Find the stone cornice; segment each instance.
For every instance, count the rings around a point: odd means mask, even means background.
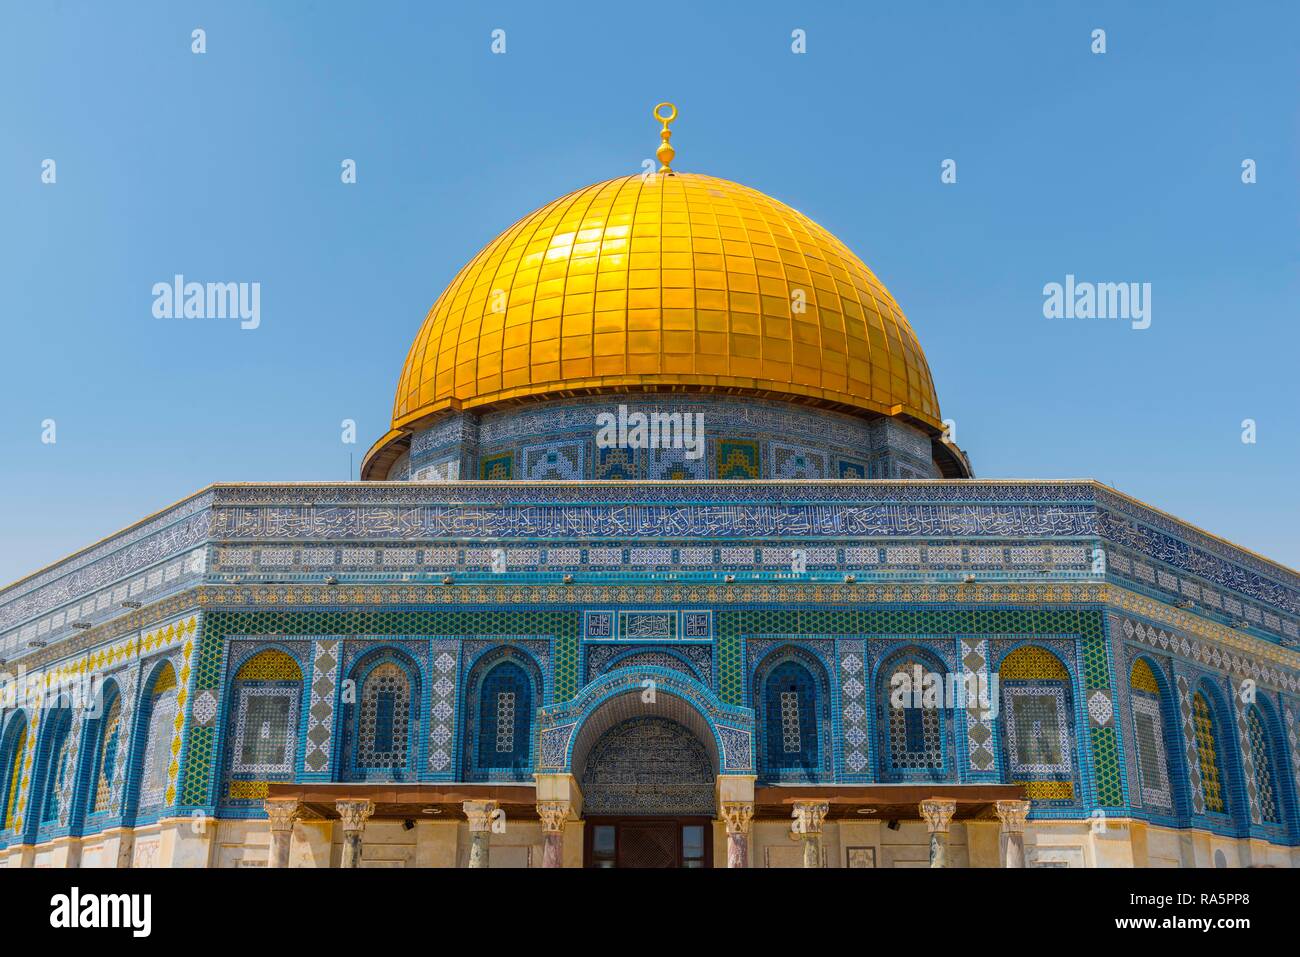
[[[1018,540],[1032,543],[1060,538],[1121,544],[1186,575],[1200,576],[1219,588],[1279,610],[1292,639],[1300,593],[1300,575],[1094,481],[948,480],[886,481],[885,480],[638,482],[293,483],[212,485],[155,514],[0,591],[0,622],[9,656],[35,638],[66,646],[72,622],[95,625],[113,614],[129,579],[132,599],[146,576],[151,583],[168,566],[163,592],[185,586],[202,575],[203,551],[217,544],[340,544],[354,541],[428,544],[490,538],[597,539],[603,536],[689,540],[697,544],[811,538],[832,541]],[[193,569],[174,580],[172,565],[188,552]]]

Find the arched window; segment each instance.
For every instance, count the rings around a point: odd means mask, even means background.
[[[1266,720],[1257,705],[1251,705],[1247,713],[1247,726],[1255,783],[1256,794],[1261,820],[1268,824],[1281,824],[1280,796],[1275,773],[1274,751]]]
[[[88,793],[89,813],[94,814],[106,812],[112,809],[114,785],[121,758],[125,750],[122,746],[123,727],[121,694],[114,691],[105,694],[110,699],[96,728],[96,747],[92,768],[91,784]]]
[[[764,694],[767,769],[779,776],[789,776],[784,772],[802,772],[794,775],[814,779],[819,767],[819,749],[817,715],[817,691],[815,682],[809,670],[797,661],[785,661],[775,667],[766,678]]]
[[[413,701],[410,680],[406,671],[395,661],[386,658],[365,673],[356,710],[355,745],[352,771],[364,778],[400,777],[408,769],[411,753],[411,709]]]
[[[32,810],[33,819],[40,825],[53,825],[59,823],[65,784],[74,772],[72,767],[71,708],[65,702],[52,709],[45,719],[45,745],[40,756],[39,802]]]
[[[166,663],[157,671],[153,682],[146,692],[144,713],[140,720],[146,721],[144,739],[142,768],[136,805],[138,809],[156,809],[168,802],[167,790],[173,754],[171,748],[176,729],[178,688],[175,671],[170,663]]]
[[[3,747],[0,752],[0,815],[5,830],[12,830],[15,825],[17,807],[19,803],[23,760],[27,742],[28,726],[25,714],[20,712],[11,719],[5,733]]]
[[[513,662],[505,661],[492,666],[483,680],[479,697],[479,720],[477,748],[479,772],[503,773],[517,781],[531,777],[530,751],[533,704],[531,683],[523,668]]]
[[[941,665],[921,654],[908,652],[882,668],[877,696],[882,774],[887,779],[939,779],[945,775],[946,756],[944,710],[945,676]]]
[[[1151,668],[1145,659],[1139,658],[1134,661],[1129,678],[1130,706],[1139,782],[1142,800],[1145,806],[1170,813],[1174,810],[1165,738],[1165,723],[1159,685]]]
[[[1222,778],[1220,759],[1221,749],[1221,738],[1215,714],[1203,692],[1198,690],[1194,693],[1192,707],[1193,723],[1200,774],[1202,796],[1207,811],[1222,814],[1228,814],[1226,794]]]
[[[229,770],[233,778],[248,780],[290,776],[294,774],[302,677],[301,669],[293,657],[280,649],[268,649],[252,657],[241,666],[235,676],[232,695],[233,715]]]
[[[1024,784],[1031,801],[1073,802],[1075,798],[1074,782],[1072,700],[1070,675],[1063,663],[1047,649],[1025,645],[1010,654],[1000,663],[999,676],[1003,702],[1000,716],[1009,780]]]

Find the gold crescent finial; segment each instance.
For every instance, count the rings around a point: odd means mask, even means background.
[[[664,102],[656,105],[652,112],[656,120],[662,124],[660,136],[662,142],[656,151],[656,156],[661,164],[658,172],[672,174],[670,165],[675,155],[675,150],[670,142],[671,134],[669,126],[678,117],[678,111],[675,105],[669,102]],[[668,109],[668,114],[663,113],[664,108]]]

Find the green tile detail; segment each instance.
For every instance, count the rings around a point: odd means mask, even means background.
[[[178,786],[178,806],[204,806],[210,803],[209,796],[215,784],[213,780],[215,741],[214,728],[195,727],[192,715],[194,701],[202,691],[219,689],[221,679],[222,637],[217,630],[209,626],[210,615],[202,614],[199,621],[197,634],[194,640],[198,643],[193,666],[194,674],[192,686],[186,705],[186,726],[184,730]]]
[[[1105,807],[1124,807],[1124,771],[1120,746],[1113,726],[1093,728],[1089,737],[1097,805]],[[1095,632],[1091,631],[1084,633],[1082,644],[1085,696],[1092,690],[1098,689],[1108,692],[1113,703],[1118,701],[1112,681],[1112,672],[1107,642],[1100,626]]]
[[[1120,776],[1120,761],[1115,732],[1112,727],[1093,728],[1091,736],[1091,748],[1097,805],[1104,807],[1120,807],[1124,805]]]
[[[1111,687],[1101,610],[1048,608],[960,608],[955,609],[826,607],[806,609],[717,609],[718,694],[727,705],[745,704],[745,675],[741,636],[752,634],[904,634],[949,636],[955,634],[1075,634],[1083,640],[1085,689]],[[224,641],[229,635],[481,635],[524,634],[552,636],[552,660],[555,701],[570,700],[581,687],[580,611],[572,610],[430,610],[384,611],[350,610],[209,611],[202,621],[195,690],[220,689]],[[180,804],[194,808],[215,803],[215,729],[190,727],[182,773]],[[1121,763],[1114,728],[1094,728],[1090,737],[1098,805],[1122,806]]]
[[[1110,689],[1110,671],[1105,642],[1098,636],[1097,638],[1085,638],[1082,644],[1083,651],[1085,687],[1090,690],[1095,689]]]
[[[554,677],[554,697],[557,702],[567,701],[576,695],[580,687],[580,662],[581,650],[580,621],[577,615],[573,614],[562,630],[556,631],[552,646],[552,665]]]
[[[578,690],[580,635],[580,614],[573,610],[511,610],[457,611],[437,609],[432,611],[308,610],[248,611],[220,611],[207,613],[202,620],[194,693],[221,689],[223,652],[228,635],[460,635],[466,637],[509,634],[548,635],[553,637],[555,697],[558,702],[573,697]],[[215,729],[190,726],[183,761],[180,804],[187,807],[207,807],[215,803],[216,773],[215,751],[217,743]]]
[[[738,629],[739,619],[743,613],[724,611],[717,615],[717,644],[719,695],[725,704],[740,706],[744,704],[744,673],[740,634]]]

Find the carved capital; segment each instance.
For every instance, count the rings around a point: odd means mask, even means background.
[[[1001,825],[1000,830],[1007,833],[1018,833],[1024,831],[1027,817],[1031,807],[1030,801],[1025,800],[996,801],[997,815]]]
[[[494,822],[502,817],[500,813],[500,802],[491,800],[484,801],[466,801],[461,805],[469,823],[470,832],[486,832],[494,830]]]
[[[271,831],[285,831],[292,830],[293,823],[301,814],[301,802],[296,798],[266,798],[263,803],[268,819]]]
[[[374,813],[374,805],[372,801],[367,799],[343,799],[335,801],[335,806],[341,820],[344,831],[359,831],[363,829],[366,822]]]
[[[819,834],[829,809],[828,803],[816,801],[794,801],[792,815],[794,822],[792,829],[796,835]]]
[[[562,833],[566,824],[572,815],[572,804],[568,802],[557,802],[539,802],[536,806],[538,815],[542,823],[543,833]]]
[[[749,833],[754,811],[754,806],[752,802],[722,802],[720,806],[721,816],[725,823],[727,834],[745,834]]]
[[[930,833],[946,833],[956,809],[956,800],[932,798],[923,800],[919,806],[921,815],[925,819]]]

